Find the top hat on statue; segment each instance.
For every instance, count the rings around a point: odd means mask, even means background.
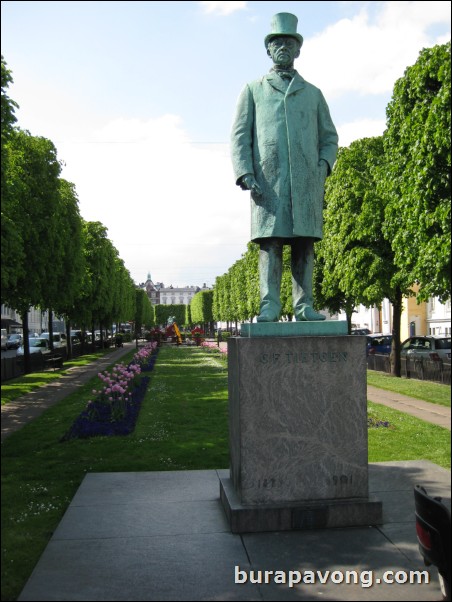
[[[274,15],[271,22],[271,33],[265,37],[265,46],[267,47],[273,37],[287,36],[295,38],[300,44],[300,47],[303,43],[303,37],[297,33],[297,28],[298,18],[294,15],[290,13],[279,13]]]

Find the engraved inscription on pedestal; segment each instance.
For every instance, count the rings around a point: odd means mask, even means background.
[[[309,500],[335,500],[368,497],[368,474],[365,340],[361,337],[276,337],[247,339],[239,338],[230,340],[228,346],[230,415],[231,480],[242,504],[250,505],[301,502]]]

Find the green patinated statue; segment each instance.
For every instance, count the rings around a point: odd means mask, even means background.
[[[338,145],[338,137],[325,100],[320,90],[303,79],[293,67],[294,59],[299,56],[303,38],[297,31],[297,17],[289,13],[279,13],[273,17],[271,33],[264,38],[267,52],[274,64],[269,73],[261,78],[246,85],[239,97],[231,138],[232,160],[236,182],[242,189],[251,191],[251,240],[259,244],[260,313],[257,322],[278,322],[281,309],[280,293],[283,244],[291,244],[293,310],[297,321],[324,320],[324,316],[313,309],[313,278],[314,242],[322,238],[324,185],[335,161]]]

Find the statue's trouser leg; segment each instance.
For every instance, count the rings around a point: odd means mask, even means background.
[[[307,306],[312,307],[313,303],[313,280],[314,258],[314,240],[311,238],[298,238],[292,240],[291,253],[292,291],[293,307],[296,318],[302,317],[303,312]]]
[[[282,273],[282,260],[283,244],[282,240],[273,238],[260,240],[259,263],[260,303],[260,314],[259,318],[263,318],[269,321],[278,320],[281,309],[280,292]]]

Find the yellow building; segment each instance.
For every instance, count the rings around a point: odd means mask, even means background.
[[[418,335],[429,335],[427,321],[427,303],[423,302],[418,304],[416,300],[416,296],[412,296],[404,299],[401,321],[401,342],[411,336]]]
[[[411,336],[440,335],[451,335],[451,302],[440,303],[438,298],[432,297],[427,302],[417,303],[415,296],[403,299],[403,307],[401,319],[401,342]],[[363,306],[359,306],[354,313],[352,318],[353,328],[368,328],[374,333],[391,334],[393,329],[392,318],[392,305],[386,298],[382,303],[380,308],[375,307],[367,308]],[[342,316],[338,319],[346,319]]]

